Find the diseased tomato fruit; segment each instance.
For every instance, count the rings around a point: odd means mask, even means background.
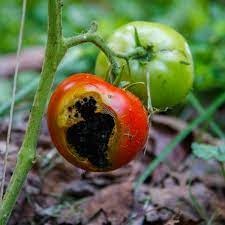
[[[139,97],[146,105],[147,101],[147,86],[149,84],[153,108],[154,107],[161,109],[173,106],[183,101],[185,97],[191,88],[193,83],[193,63],[191,53],[187,43],[181,35],[171,28],[165,25],[157,23],[144,22],[138,21],[140,22],[132,22],[123,26],[114,32],[108,41],[108,45],[115,53],[129,54],[134,51],[136,47],[143,47],[146,51],[146,55],[133,57],[129,59],[129,63],[130,71],[125,60],[118,58],[118,61],[122,69],[120,81],[124,81],[129,83],[144,82],[146,86],[140,85],[134,85],[129,90]],[[104,78],[109,71],[110,64],[106,56],[101,52],[97,59],[95,73]],[[147,79],[147,74],[149,74],[149,79]]]
[[[49,129],[52,140],[59,152],[71,163],[78,167],[91,171],[108,171],[118,168],[132,160],[138,151],[142,150],[146,142],[148,134],[148,116],[146,111],[140,100],[131,93],[116,87],[93,75],[87,74],[77,74],[67,78],[57,87],[52,96],[49,103],[47,116]]]

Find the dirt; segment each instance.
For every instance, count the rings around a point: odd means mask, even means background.
[[[216,143],[218,140],[210,135],[199,135],[200,131],[191,133],[169,156],[140,187],[136,192],[133,184],[151,162],[162,150],[174,136],[186,126],[185,122],[174,118],[161,115],[153,117],[151,133],[146,151],[138,155],[136,159],[126,166],[112,172],[102,172],[96,173],[86,172],[74,167],[64,160],[55,150],[48,135],[46,123],[44,119],[38,146],[38,156],[36,164],[30,173],[9,222],[9,225],[121,225],[193,225],[206,224],[211,220],[213,225],[225,225],[225,183],[219,171],[219,165],[214,161],[205,162],[192,156],[190,146],[192,141],[200,137],[207,138],[208,143]],[[8,182],[15,164],[18,147],[21,143],[24,131],[24,123],[15,123],[12,135],[6,180]],[[0,129],[2,135],[0,142],[0,157],[3,158],[6,130],[7,126],[3,124]],[[0,160],[0,170],[2,167],[2,160]]]

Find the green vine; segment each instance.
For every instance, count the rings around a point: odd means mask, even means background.
[[[62,11],[62,0],[48,0],[48,36],[44,62],[38,87],[35,96],[23,142],[18,154],[16,166],[1,203],[0,208],[0,225],[6,225],[9,218],[26,178],[36,159],[36,146],[40,130],[41,122],[54,79],[57,68],[59,64],[69,48],[83,43],[90,42],[94,44],[104,52],[112,66],[112,72],[116,78],[120,73],[120,69],[116,59],[117,57],[127,59],[137,56],[145,55],[146,53],[142,48],[138,47],[135,51],[130,53],[127,55],[122,55],[114,52],[107,46],[102,38],[96,33],[97,29],[96,23],[93,23],[87,32],[70,38],[64,38],[62,32],[62,19],[61,15]]]

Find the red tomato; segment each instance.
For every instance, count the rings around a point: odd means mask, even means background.
[[[139,99],[131,93],[116,87],[93,75],[87,74],[78,74],[70,76],[66,79],[57,87],[52,96],[49,103],[47,116],[49,129],[52,140],[59,152],[71,163],[76,166],[89,171],[107,171],[116,169],[126,164],[133,159],[137,152],[143,149],[147,139],[148,133],[148,116],[146,111]]]

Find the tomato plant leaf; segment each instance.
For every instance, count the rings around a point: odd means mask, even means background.
[[[225,162],[225,145],[218,146],[214,146],[206,144],[203,144],[193,143],[191,147],[192,147],[193,153],[196,156],[200,158],[205,160],[216,159],[216,160],[221,162]]]

